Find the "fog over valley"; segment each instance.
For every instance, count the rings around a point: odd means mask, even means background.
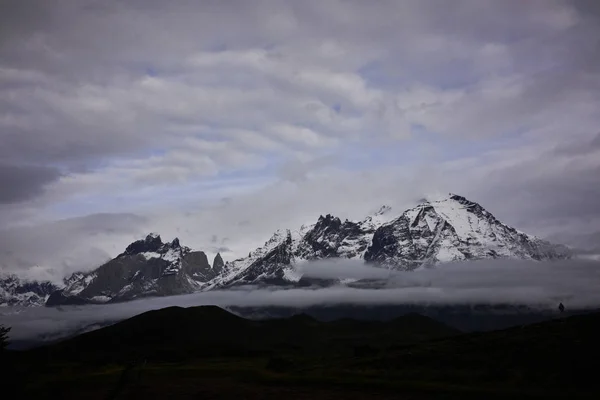
[[[289,289],[241,287],[231,290],[219,290],[176,296],[147,298],[124,303],[97,305],[51,307],[0,308],[1,322],[13,327],[12,336],[15,340],[34,340],[42,336],[52,339],[91,325],[118,321],[146,311],[172,306],[188,307],[202,305],[236,306],[253,307],[278,306],[300,308],[314,306],[349,305],[482,305],[491,304],[526,305],[535,310],[555,310],[561,301],[569,309],[600,309],[600,294],[597,283],[600,278],[600,262],[577,260],[550,262],[538,262],[511,260],[487,260],[443,265],[430,269],[422,269],[410,272],[392,271],[370,267],[351,261],[338,260],[333,261],[318,261],[306,264],[301,269],[306,276],[317,278],[365,279],[385,281],[379,289],[355,288],[340,285],[316,289]]]

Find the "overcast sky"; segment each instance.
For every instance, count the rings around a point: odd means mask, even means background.
[[[167,241],[178,235],[183,244],[232,260],[265,241],[276,228],[294,228],[327,212],[356,219],[388,202],[398,214],[424,197],[453,191],[476,201],[506,223],[539,236],[577,240],[600,236],[600,5],[596,0],[411,1],[314,1],[4,0],[0,2],[0,265],[3,270],[43,276],[58,276],[97,265],[149,231],[159,232]]]

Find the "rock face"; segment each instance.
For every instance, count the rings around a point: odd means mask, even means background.
[[[225,265],[224,261],[220,254],[218,252],[213,261],[213,265],[212,268],[214,272],[216,275],[220,274],[223,269]]]
[[[287,274],[291,270],[287,268],[293,262],[296,243],[289,230],[285,232],[278,232],[267,242],[263,248],[258,249],[247,258],[233,263],[228,269],[234,272],[233,280],[228,282],[226,278],[223,280],[224,286],[247,284],[278,285],[285,285],[289,280]],[[239,263],[247,263],[250,264],[236,275],[237,269],[241,267]]]
[[[47,300],[46,305],[51,306],[74,304],[99,303],[126,301],[141,297],[173,295],[193,292],[201,288],[202,284],[214,278],[216,274],[210,265],[205,253],[191,250],[187,247],[181,246],[177,238],[168,243],[163,243],[159,235],[151,234],[144,239],[130,244],[123,253],[91,272],[74,274],[65,281],[65,288],[54,292]]]
[[[425,201],[395,218],[391,218],[391,209],[385,206],[373,215],[361,221],[343,221],[331,215],[321,216],[315,224],[301,227],[298,231],[279,231],[262,247],[250,253],[248,257],[227,264],[223,273],[211,282],[210,287],[224,287],[243,284],[260,285],[264,284],[295,285],[305,286],[307,282],[296,268],[306,261],[330,258],[360,259],[377,266],[398,270],[411,270],[444,262],[490,258],[511,258],[541,260],[568,258],[570,254],[567,248],[547,242],[521,232],[502,223],[477,203],[472,202],[463,197],[452,194],[442,200],[430,202]]]
[[[37,306],[45,304],[49,295],[60,288],[56,285],[47,281],[31,281],[23,280],[14,275],[0,277],[0,306]]]
[[[391,208],[384,206],[372,215],[360,221],[343,221],[329,214],[325,216],[320,216],[315,224],[309,225],[304,225],[297,230],[279,230],[261,247],[250,253],[248,257],[227,263],[221,275],[216,277],[210,284],[209,288],[220,288],[232,286],[249,284],[256,285],[306,285],[306,279],[300,283],[301,275],[296,267],[300,264],[307,261],[329,258],[362,259],[371,242],[377,227],[391,219]]]

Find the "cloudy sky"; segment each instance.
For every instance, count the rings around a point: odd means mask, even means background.
[[[478,202],[501,220],[533,234],[594,245],[600,229],[600,7],[596,1],[420,1],[364,1],[318,0],[312,1],[6,0],[0,2],[0,265],[3,270],[51,277],[95,266],[150,230],[159,232],[166,240],[178,235],[184,244],[214,254],[220,250],[227,261],[264,242],[276,228],[293,228],[328,212],[346,218],[358,218],[387,202],[399,213],[422,198],[452,191]]]

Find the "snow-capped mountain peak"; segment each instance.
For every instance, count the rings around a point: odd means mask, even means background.
[[[372,213],[376,216],[382,216],[388,214],[390,214],[392,210],[391,206],[386,205],[382,205],[375,213]]]
[[[400,217],[380,227],[374,235],[373,243],[365,255],[365,260],[379,263],[391,268],[411,269],[443,262],[487,258],[515,258],[528,259],[563,258],[567,256],[564,250],[515,229],[498,221],[493,215],[478,204],[456,194],[450,194],[448,197],[433,201],[427,201],[404,212]]]
[[[314,223],[302,225],[299,229],[279,229],[261,246],[242,258],[225,263],[219,253],[211,266],[205,253],[181,245],[178,238],[165,243],[158,234],[152,233],[126,247],[124,252],[91,272],[74,274],[64,281],[64,289],[49,287],[53,292],[48,299],[47,305],[102,303],[128,300],[144,296],[177,294],[246,284],[259,285],[304,285],[311,282],[302,278],[300,264],[314,260],[332,258],[358,259],[378,267],[403,270],[411,270],[451,261],[491,258],[514,258],[540,260],[567,258],[570,252],[563,246],[557,246],[519,231],[497,220],[492,214],[476,203],[456,194],[451,194],[434,199],[430,198],[398,215],[393,213],[390,206],[382,206],[361,220],[343,220],[331,214],[320,215]],[[22,294],[24,285],[10,280],[0,280],[0,301]],[[41,289],[40,294],[3,301],[39,303],[49,294]]]
[[[386,205],[382,205],[378,210],[364,218],[361,222],[360,220],[359,223],[365,226],[368,226],[374,230],[375,229],[383,224],[388,222],[394,219],[394,215],[392,211],[392,207]]]
[[[507,257],[538,260],[569,257],[564,249],[520,232],[502,223],[478,204],[456,194],[451,194],[431,200],[427,200],[395,217],[390,206],[384,206],[361,221],[344,221],[330,214],[321,215],[313,225],[303,225],[299,231],[279,231],[262,247],[250,253],[249,257],[229,263],[227,274],[220,277],[215,285],[220,287],[235,284],[253,284],[268,281],[289,282],[300,279],[293,266],[306,261],[327,258],[355,258],[389,268],[408,270],[444,262],[473,259]]]
[[[21,279],[16,275],[12,274],[0,276],[0,306],[38,306],[44,304],[51,293],[59,289],[55,284],[47,281],[37,281]]]
[[[48,300],[47,305],[94,303],[105,303],[111,301],[122,301],[144,296],[189,293],[201,288],[204,283],[214,278],[217,274],[212,268],[205,253],[197,251],[193,251],[189,248],[181,245],[178,237],[170,242],[163,243],[159,234],[149,234],[143,239],[133,242],[119,255],[91,272],[74,274],[65,281],[65,288],[52,294]]]
[[[192,250],[189,247],[181,246],[178,238],[174,238],[172,242],[163,243],[160,235],[153,233],[149,233],[145,239],[135,241],[126,248],[125,252],[117,257],[123,257],[139,255],[143,256],[146,260],[155,259],[161,259],[167,262],[168,266],[162,272],[163,276],[172,275],[178,273],[182,266],[182,261],[184,256]]]

